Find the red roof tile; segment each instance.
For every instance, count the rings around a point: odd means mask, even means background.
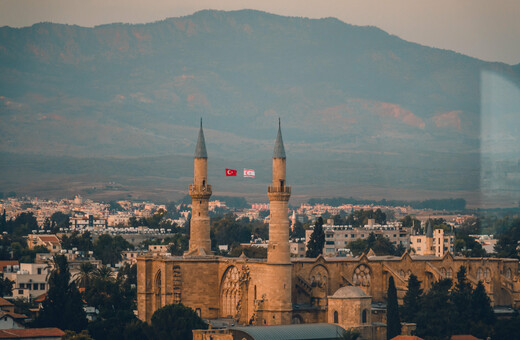
[[[1,297],[0,298],[0,307],[11,306],[13,306],[13,304],[7,300]]]
[[[2,260],[4,261],[0,261],[0,271],[4,272],[3,271],[5,267],[10,266],[19,265],[19,261],[15,260]]]
[[[5,316],[3,315],[8,315],[10,316],[14,319],[26,319],[27,317],[26,315],[22,314],[14,313],[12,312],[0,311],[0,317]]]
[[[65,333],[61,330],[57,328],[34,328],[32,329],[16,329],[0,330],[0,339],[5,339],[30,338],[41,337],[39,338],[52,337],[62,337]]]
[[[476,337],[472,335],[452,335],[451,340],[481,340],[481,339]]]

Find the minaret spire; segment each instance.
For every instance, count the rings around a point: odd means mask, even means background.
[[[281,121],[279,117],[279,126],[278,133],[276,138],[274,150],[273,154],[273,158],[280,158],[285,159],[286,157],[283,141],[281,131]]]
[[[202,122],[202,117],[200,120],[200,126],[199,133],[194,156],[196,158],[208,158],[205,144],[205,140],[203,131]]]

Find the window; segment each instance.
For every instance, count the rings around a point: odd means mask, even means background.
[[[33,286],[33,290],[38,290],[38,283],[34,283]]]
[[[339,323],[339,319],[338,312],[336,311],[334,311],[334,323]]]
[[[42,271],[41,267],[40,269],[39,267],[37,270],[38,275],[41,275]]]
[[[422,240],[420,237],[418,240],[417,238],[417,243],[421,243],[421,239]]]
[[[362,321],[363,325],[365,323],[367,323],[367,311],[365,308],[362,313]]]
[[[23,295],[23,290],[18,290],[18,294],[21,295]]]
[[[24,283],[20,283],[19,286],[20,289],[24,289],[25,288],[25,284]]]
[[[40,290],[45,290],[45,283],[40,283]]]

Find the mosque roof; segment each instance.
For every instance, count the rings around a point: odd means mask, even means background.
[[[196,158],[208,158],[206,149],[205,142],[202,125],[202,120],[201,118],[200,124],[200,128],[199,132],[198,139],[194,156]]]
[[[341,327],[334,324],[320,323],[322,324],[298,324],[286,325],[264,326],[235,327],[230,329],[233,332],[242,332],[248,335],[255,340],[286,340],[290,339],[313,340],[322,339],[320,340],[338,339],[346,331]]]
[[[357,287],[351,286],[346,286],[341,288],[340,288],[331,296],[334,298],[361,298],[368,297],[363,290]]]
[[[275,143],[273,155],[273,158],[281,158],[285,159],[286,158],[281,131],[281,124],[279,119],[279,127],[278,132]]]

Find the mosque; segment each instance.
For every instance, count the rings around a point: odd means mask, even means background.
[[[493,258],[471,258],[457,257],[448,252],[441,257],[430,255],[412,255],[407,252],[402,257],[388,256],[377,256],[371,251],[358,257],[324,258],[291,258],[289,246],[289,221],[288,204],[291,194],[291,189],[286,180],[286,157],[280,125],[275,142],[272,163],[272,183],[267,189],[270,206],[269,239],[267,259],[255,259],[244,257],[232,258],[213,255],[211,249],[208,202],[213,190],[207,179],[207,165],[208,159],[203,131],[201,124],[194,157],[194,183],[188,187],[192,201],[192,213],[189,248],[184,256],[142,256],[137,259],[138,278],[137,289],[138,315],[141,320],[149,322],[154,312],[167,304],[182,303],[196,311],[203,319],[233,318],[238,325],[282,325],[302,323],[326,323],[335,324],[347,329],[354,327],[360,329],[372,327],[374,321],[384,321],[376,307],[378,302],[385,303],[389,277],[393,276],[398,292],[400,300],[406,292],[408,276],[413,273],[422,283],[422,288],[428,290],[434,282],[442,278],[453,278],[461,266],[466,266],[469,281],[475,286],[481,280],[493,304],[520,307],[519,261],[515,259]]]

